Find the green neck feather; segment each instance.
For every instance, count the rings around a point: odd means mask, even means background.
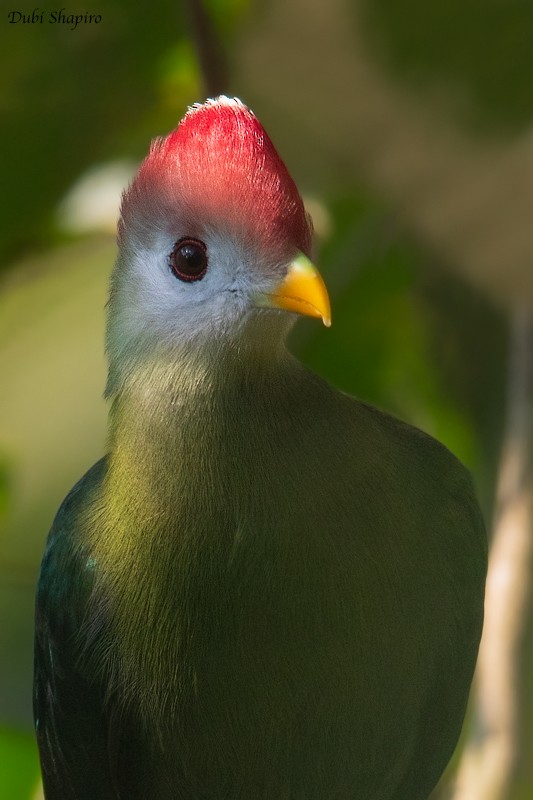
[[[272,487],[262,477],[276,471],[276,452],[269,452],[273,427],[279,425],[280,409],[298,381],[301,370],[281,345],[274,347],[265,344],[254,351],[231,349],[200,358],[160,357],[147,368],[138,367],[114,399],[110,420],[110,453],[108,470],[103,489],[103,505],[91,526],[92,548],[98,566],[92,608],[102,620],[102,634],[93,645],[95,663],[111,677],[110,688],[127,702],[134,698],[143,719],[161,731],[183,697],[194,692],[198,666],[211,656],[214,642],[240,611],[232,607],[235,601],[234,581],[243,577],[232,573],[232,564],[242,535],[250,536],[265,526],[260,521]]]

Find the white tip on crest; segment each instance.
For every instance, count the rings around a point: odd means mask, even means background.
[[[215,98],[209,98],[203,103],[198,102],[188,107],[185,117],[189,117],[199,110],[206,108],[215,108],[221,106],[228,106],[242,109],[246,109],[251,113],[250,109],[237,97],[229,97],[225,95],[221,95]]]

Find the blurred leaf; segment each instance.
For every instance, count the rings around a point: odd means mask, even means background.
[[[50,223],[55,204],[76,177],[91,164],[118,154],[122,156],[140,155],[146,148],[146,137],[140,143],[135,132],[142,127],[143,119],[161,107],[160,60],[186,40],[186,30],[182,5],[171,0],[163,0],[148,18],[145,6],[125,6],[121,0],[98,0],[90,11],[103,17],[99,24],[81,24],[73,31],[63,24],[3,24],[0,28],[1,121],[0,130],[0,149],[10,157],[3,159],[0,225],[0,256],[31,246],[44,235]],[[196,99],[196,74],[187,63],[188,74],[173,82],[174,106],[165,105],[163,131],[173,125],[187,103]]]
[[[477,483],[488,522],[491,516],[505,409],[505,393],[508,347],[508,324],[506,315],[491,304],[489,300],[446,269],[433,268],[423,273],[419,288],[421,300],[431,315],[431,327],[428,344],[433,362],[437,365],[441,378],[443,390],[451,403],[462,411],[468,421],[471,434],[477,444],[473,461],[468,462],[471,469],[476,473]]]
[[[533,5],[522,0],[503,2],[499,0],[450,0],[430,4],[424,0],[405,0],[401,3],[391,0],[362,0],[360,4],[352,4],[361,12],[366,24],[370,43],[374,44],[396,76],[407,80],[413,88],[430,89],[453,102],[464,118],[478,127],[502,132],[527,127],[533,118],[533,64],[531,58],[531,31],[533,27]]]
[[[239,29],[238,25],[242,19],[252,6],[251,0],[206,0],[206,7],[216,26],[221,35],[230,38],[234,38]]]
[[[5,800],[31,800],[39,775],[39,767],[37,750],[34,735],[0,727],[0,799]]]
[[[165,0],[150,11],[143,5],[125,7],[122,0],[96,0],[89,13],[102,16],[99,23],[80,23],[74,31],[64,24],[49,24],[46,10],[43,24],[4,23],[0,28],[0,149],[10,157],[4,159],[1,174],[3,191],[0,207],[0,258],[30,249],[49,237],[56,204],[75,179],[93,163],[119,157],[141,158],[153,136],[166,133],[176,124],[188,104],[201,99],[201,77],[196,53],[191,42],[185,4]],[[209,0],[208,10],[213,16],[219,36],[225,39],[234,33],[237,22],[249,5],[249,0]]]

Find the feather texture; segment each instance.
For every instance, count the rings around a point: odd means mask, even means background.
[[[155,140],[132,185],[124,195],[120,231],[121,238],[128,230],[127,241],[133,241],[137,232],[143,243],[154,231],[154,219],[171,222],[178,197],[180,201],[180,213],[184,218],[191,234],[197,233],[200,225],[210,227],[226,235],[236,236],[245,248],[250,248],[256,253],[268,252],[273,257],[284,258],[288,248],[310,255],[312,227],[297,188],[264,128],[250,110],[239,101],[220,98],[191,108],[174,132],[165,138]]]
[[[43,562],[37,598],[35,713],[47,800],[415,800],[426,800],[451,755],[460,731],[481,632],[486,554],[484,527],[467,472],[444,447],[416,429],[335,390],[292,358],[283,345],[291,315],[252,306],[253,291],[278,282],[296,248],[307,249],[309,227],[289,176],[255,118],[240,102],[222,99],[192,109],[173,135],[154,148],[125,197],[119,258],[113,281],[108,332],[110,419],[109,452],[69,494],[54,523]],[[174,240],[192,234],[203,237],[209,257],[208,273],[195,287],[170,277],[165,255]],[[202,194],[215,179],[211,162],[224,165],[213,191],[230,216],[219,222],[210,199],[194,210],[196,229],[189,229],[193,203],[187,185]],[[265,252],[271,234],[280,244],[275,254]],[[259,202],[258,219],[248,219]]]

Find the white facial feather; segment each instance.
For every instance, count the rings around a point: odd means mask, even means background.
[[[191,107],[178,127],[168,137],[156,141],[123,198],[119,228],[119,255],[112,280],[107,333],[110,374],[107,393],[112,394],[139,365],[149,369],[156,361],[183,362],[184,357],[215,361],[226,353],[247,350],[255,357],[270,338],[277,348],[295,319],[284,311],[256,307],[265,304],[264,295],[274,293],[298,252],[309,254],[312,230],[296,187],[263,128],[251,112],[237,99],[223,97]],[[206,247],[208,260],[207,271],[199,280],[184,281],[175,275],[168,260],[177,242],[185,238],[199,239]]]
[[[288,265],[257,263],[257,253],[233,236],[214,230],[204,231],[200,237],[207,249],[208,263],[206,274],[200,280],[185,282],[175,276],[170,266],[169,258],[176,242],[192,233],[185,228],[177,229],[174,234],[154,228],[148,242],[141,245],[139,235],[123,240],[112,283],[107,335],[107,345],[111,369],[124,366],[128,371],[135,367],[135,362],[144,362],[157,350],[181,352],[216,349],[222,342],[227,347],[238,347],[243,337],[256,334],[255,328],[247,324],[253,316],[268,314],[280,319],[280,337],[284,334],[291,322],[290,316],[283,312],[255,308],[254,295],[268,293],[274,289]]]

